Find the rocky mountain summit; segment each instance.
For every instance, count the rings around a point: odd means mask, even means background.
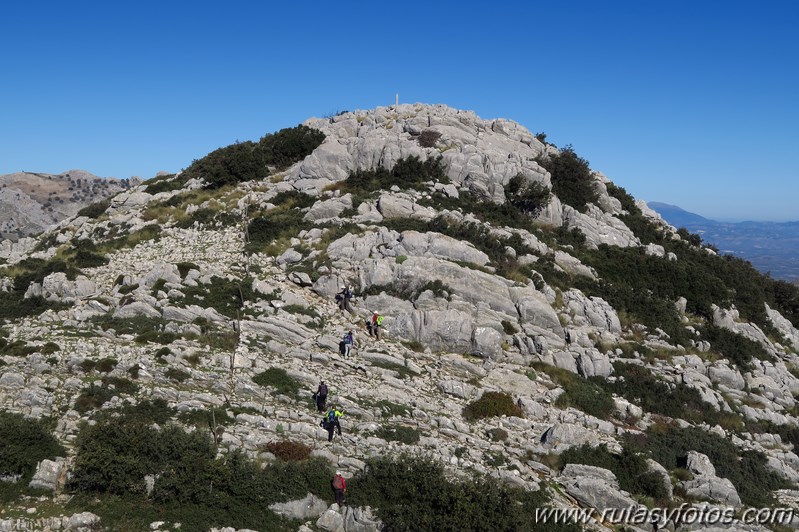
[[[83,170],[71,170],[57,175],[32,172],[19,172],[11,174],[0,175],[0,239],[16,241],[21,238],[42,232],[50,226],[76,214],[80,209],[135,186],[141,181],[137,178],[125,179],[101,178]]]
[[[604,530],[620,524],[594,517],[582,524],[545,522],[535,508],[675,509],[666,521],[673,530],[770,530],[745,518],[748,508],[797,507],[799,476],[799,291],[792,285],[761,276],[747,263],[704,249],[595,170],[569,147],[559,149],[511,120],[487,120],[446,106],[417,104],[348,112],[214,151],[179,173],[149,180],[64,220],[38,237],[0,247],[2,316],[0,359],[0,499],[0,530],[372,530]],[[310,395],[322,379],[331,387],[327,403],[343,409],[342,432],[330,444]],[[329,482],[334,469],[349,479],[346,506],[334,504]],[[730,510],[733,524],[688,519],[698,511]],[[344,285],[354,288],[353,313],[339,310],[334,298]],[[369,338],[364,323],[376,311],[383,316],[383,339]],[[343,333],[353,329],[357,344],[348,358],[338,350]],[[768,527],[797,528],[799,516],[783,515]],[[629,530],[655,530],[649,519],[625,523]]]

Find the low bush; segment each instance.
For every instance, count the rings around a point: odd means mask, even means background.
[[[752,359],[767,360],[773,360],[773,358],[760,343],[723,328],[712,325],[708,325],[701,330],[702,337],[710,342],[712,351],[716,352],[729,360],[743,372],[749,371],[752,367],[751,363]]]
[[[508,440],[507,439],[509,435],[507,431],[501,428],[493,428],[486,431],[488,436],[491,440],[496,442]]]
[[[165,372],[165,377],[176,382],[181,383],[188,379],[191,375],[186,371],[178,368],[174,368],[170,367]]]
[[[290,396],[291,397],[297,397],[302,387],[301,383],[292,377],[288,375],[286,371],[282,368],[272,367],[254,376],[252,379],[258,385],[274,389],[276,393]]]
[[[269,442],[266,446],[266,450],[270,452],[280,459],[286,461],[298,461],[307,460],[310,456],[312,449],[308,446],[302,443],[298,442],[283,440],[285,441]]]
[[[178,190],[182,189],[190,178],[184,173],[179,176],[172,174],[161,176],[148,180],[143,183],[146,187],[146,193],[154,195],[163,192]]]
[[[509,202],[522,213],[536,217],[548,205],[551,200],[551,193],[549,189],[538,182],[526,180],[520,173],[510,180],[505,189],[506,197]]]
[[[45,421],[25,417],[20,414],[0,410],[0,476],[15,475],[21,475],[29,481],[39,461],[46,459],[53,459],[58,456],[66,456],[66,451],[52,435]]]
[[[615,406],[611,393],[603,387],[605,380],[601,378],[586,379],[566,370],[542,363],[535,363],[533,367],[548,374],[552,381],[562,387],[565,391],[555,400],[555,405],[562,408],[573,407],[593,416],[603,419],[608,419],[614,410]]]
[[[522,409],[513,401],[512,395],[502,392],[494,392],[490,391],[484,393],[480,398],[467,405],[463,410],[463,415],[465,419],[472,421],[488,417],[510,416],[523,417]]]
[[[475,477],[453,480],[445,472],[443,466],[430,459],[408,456],[369,458],[365,471],[356,474],[348,483],[348,503],[353,506],[370,506],[377,509],[377,514],[388,530],[421,532],[446,530],[471,531],[498,530],[554,531],[579,530],[579,525],[536,522],[535,509],[543,507],[546,501],[544,490],[534,492],[524,491],[487,477]]]
[[[743,451],[736,447],[731,441],[716,434],[695,427],[673,428],[667,430],[649,429],[642,439],[628,438],[626,445],[634,452],[644,452],[669,470],[684,466],[684,460],[688,452],[693,450],[707,455],[714,466],[719,477],[729,479],[735,487],[744,505],[756,507],[764,507],[773,503],[773,490],[790,487],[790,483],[767,466],[767,457],[759,451]]]
[[[25,357],[38,351],[37,346],[29,345],[23,340],[17,340],[10,342],[4,339],[0,339],[0,355],[20,357]]]
[[[417,140],[420,146],[426,148],[430,148],[435,147],[438,140],[441,136],[441,133],[433,129],[426,129],[422,131]]]
[[[269,504],[302,498],[309,492],[329,500],[331,471],[328,462],[319,459],[271,463],[262,468],[239,452],[232,452],[218,459],[208,430],[185,431],[163,419],[163,408],[127,408],[114,413],[102,412],[94,425],[84,425],[77,439],[75,466],[68,486],[75,497],[75,508],[100,515],[105,526],[114,530],[139,530],[148,528],[153,519],[181,523],[185,530],[199,530],[225,526],[265,530],[296,530],[297,525],[279,517],[268,509]],[[146,475],[158,475],[150,499],[145,496],[145,480]],[[150,410],[160,418],[149,417]]]
[[[393,425],[391,426],[381,426],[375,433],[376,437],[389,441],[394,441],[408,445],[412,445],[419,442],[421,434],[419,430],[415,428],[399,425]]]
[[[589,443],[581,446],[569,448],[560,455],[560,461],[562,465],[571,463],[595,466],[610,470],[614,473],[622,489],[631,493],[652,497],[657,501],[667,502],[668,498],[666,487],[659,473],[650,471],[645,458],[625,448],[620,455],[611,453],[605,444],[593,448]]]
[[[689,387],[682,383],[668,383],[658,378],[647,368],[634,364],[627,364],[616,361],[613,365],[617,379],[614,383],[605,381],[606,388],[616,394],[641,407],[644,411],[676,418],[681,418],[693,423],[705,422],[711,425],[717,425],[721,419],[721,413],[711,405],[703,400],[700,393],[696,389]]]
[[[564,203],[573,207],[581,212],[586,212],[588,203],[595,203],[598,197],[594,185],[588,161],[578,156],[571,146],[567,146],[560,153],[536,159],[540,165],[550,172],[553,192]]]
[[[245,302],[254,300],[255,296],[252,287],[252,278],[246,278],[242,280],[225,278],[213,276],[208,284],[199,284],[194,287],[183,287],[184,297],[183,302],[186,306],[193,304],[208,308],[213,308],[222,315],[235,319],[239,318]]]
[[[139,388],[138,385],[127,379],[118,377],[102,377],[100,386],[94,382],[84,389],[75,400],[74,409],[82,414],[101,407],[113,397],[122,394],[135,395]]]
[[[110,207],[111,201],[110,198],[92,204],[82,208],[77,212],[77,216],[84,216],[92,219],[96,219],[106,212],[106,210]]]

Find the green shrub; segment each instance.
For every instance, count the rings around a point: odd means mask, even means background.
[[[375,432],[375,436],[385,440],[399,442],[408,445],[416,444],[420,439],[421,434],[419,430],[415,428],[399,425],[393,425],[391,426],[382,426]]]
[[[569,371],[542,363],[537,363],[532,366],[537,370],[547,373],[553,381],[564,389],[564,393],[559,396],[554,405],[562,408],[569,407],[574,407],[590,415],[603,419],[608,419],[614,410],[615,406],[611,393],[602,387],[606,380],[599,378],[585,379]]]
[[[298,397],[302,384],[292,377],[288,375],[286,371],[282,368],[272,367],[254,376],[252,379],[257,385],[273,388],[279,394],[287,395],[291,397]]]
[[[94,426],[84,425],[77,439],[75,467],[68,485],[74,496],[74,508],[99,514],[105,527],[115,530],[139,530],[147,528],[153,519],[181,523],[186,530],[207,530],[212,527],[230,526],[263,530],[296,530],[297,526],[269,511],[268,506],[273,503],[303,498],[309,491],[330,501],[330,466],[325,460],[314,459],[297,462],[274,462],[262,468],[239,452],[232,452],[218,459],[208,430],[186,431],[167,422],[168,408],[147,404],[110,413],[101,412]],[[145,498],[144,476],[158,474],[151,498]]]
[[[44,459],[53,459],[59,456],[66,456],[66,451],[52,435],[45,422],[41,420],[26,418],[22,415],[0,410],[0,476],[13,475],[20,475],[29,481],[38,463]]]
[[[178,190],[182,189],[190,178],[185,173],[178,176],[172,174],[161,176],[148,180],[142,183],[146,185],[146,192],[153,195],[163,192]]]
[[[181,175],[181,179],[201,178],[205,180],[207,188],[213,189],[259,178],[268,174],[268,166],[283,168],[301,160],[313,151],[324,139],[324,134],[316,130],[301,125],[293,128],[287,128],[265,136],[257,143],[251,141],[239,142],[220,148],[193,162]]]
[[[572,447],[563,452],[560,456],[560,461],[563,465],[571,463],[595,466],[610,470],[614,473],[622,489],[631,493],[645,495],[660,501],[667,500],[668,496],[665,484],[657,472],[650,472],[645,458],[625,448],[620,455],[611,453],[604,444],[594,448],[587,443],[579,447]]]
[[[85,413],[91,410],[98,409],[113,397],[122,394],[135,395],[139,389],[138,385],[127,379],[118,377],[106,377],[102,378],[100,386],[93,382],[88,387],[84,388],[80,395],[76,398],[74,406],[75,410],[81,413]]]
[[[422,131],[417,140],[420,146],[424,148],[430,148],[435,147],[436,143],[441,136],[441,133],[435,130],[431,129],[426,129]]]
[[[761,360],[773,360],[773,358],[760,343],[723,328],[711,325],[708,325],[701,330],[702,337],[710,342],[713,351],[728,359],[743,372],[753,369],[750,361],[754,358]]]
[[[17,340],[9,343],[4,338],[0,343],[0,355],[20,357],[25,357],[40,350],[35,346],[28,345],[24,340]]]
[[[410,370],[407,366],[391,362],[377,361],[370,362],[373,366],[393,371],[399,374],[399,378],[404,379],[411,378],[417,374]]]
[[[408,406],[390,401],[382,399],[377,401],[365,401],[360,405],[364,408],[372,409],[376,408],[380,410],[380,415],[385,418],[389,418],[393,416],[404,417],[410,417],[412,414],[411,410]]]
[[[480,398],[474,401],[465,407],[463,411],[463,415],[465,419],[472,421],[488,417],[510,416],[523,417],[522,409],[513,401],[512,395],[502,392],[494,392],[490,391],[484,393]]]
[[[598,198],[594,185],[588,161],[578,156],[571,146],[566,146],[559,154],[537,159],[537,162],[551,174],[552,189],[556,196],[564,203],[569,205],[582,212],[586,212],[588,203],[595,203]]]
[[[166,377],[179,383],[182,383],[190,377],[190,374],[186,371],[176,368],[169,367],[165,372]]]
[[[350,174],[347,179],[334,185],[343,193],[351,193],[355,196],[353,206],[356,207],[368,194],[382,190],[387,190],[396,185],[402,189],[409,189],[424,190],[424,182],[433,181],[444,183],[449,183],[440,158],[431,158],[422,162],[418,156],[412,156],[407,158],[399,159],[390,171],[382,167],[372,170],[358,171]]]
[[[510,180],[505,189],[506,196],[509,202],[521,212],[535,217],[548,205],[551,199],[551,195],[550,190],[543,185],[537,182],[529,181],[522,175],[518,174]]]
[[[84,207],[77,212],[77,216],[84,216],[92,219],[96,219],[100,217],[110,207],[111,203],[111,199],[110,198],[92,204],[88,206]]]
[[[213,308],[221,314],[230,318],[239,319],[245,301],[254,301],[255,297],[252,288],[252,279],[247,277],[243,280],[222,278],[214,275],[208,284],[199,284],[195,287],[186,287],[182,290],[185,296],[182,302],[186,305],[196,305]]]
[[[249,251],[260,251],[275,240],[294,237],[308,224],[303,221],[303,212],[297,209],[280,207],[267,211],[261,215],[256,217],[248,224],[247,231],[249,241],[245,248]]]
[[[57,352],[61,350],[60,346],[54,342],[48,341],[40,349],[39,347],[39,352],[45,355],[49,355]]]
[[[486,431],[488,436],[491,440],[496,442],[508,440],[507,439],[509,435],[507,431],[501,428],[493,428]]]
[[[200,178],[206,182],[208,188],[216,188],[262,177],[268,173],[256,150],[256,144],[250,141],[238,142],[215,150],[201,159],[193,161],[191,165],[183,171],[182,176],[188,179]]]
[[[507,320],[503,320],[502,319],[501,324],[506,335],[513,335],[519,332],[518,328],[512,323]]]
[[[312,449],[303,443],[284,440],[285,441],[270,442],[266,444],[266,449],[280,459],[286,461],[298,461],[307,460],[309,457]]]
[[[114,370],[118,362],[115,358],[108,357],[98,360],[94,367],[97,370],[102,373],[109,373]]]
[[[729,479],[735,487],[743,503],[748,506],[763,507],[773,503],[772,491],[788,487],[789,483],[768,467],[766,456],[759,451],[741,451],[731,441],[716,434],[697,428],[688,428],[671,428],[665,431],[650,428],[642,440],[628,439],[627,445],[631,445],[631,451],[645,452],[669,470],[684,466],[684,459],[689,451],[694,450],[707,455],[714,466],[719,477]]]
[[[486,477],[473,477],[461,480],[450,480],[441,465],[429,459],[409,456],[371,458],[367,461],[366,470],[355,475],[348,483],[348,504],[355,506],[370,506],[377,509],[377,514],[388,530],[421,532],[447,530],[469,531],[500,530],[552,531],[579,530],[579,526],[570,524],[536,523],[534,512],[546,503],[544,490],[533,492],[523,491]]]
[[[658,378],[647,368],[634,364],[627,364],[620,362],[614,362],[613,366],[618,380],[612,383],[607,382],[606,387],[611,391],[639,406],[645,411],[675,418],[681,418],[694,423],[708,422],[711,426],[718,424],[721,420],[720,412],[702,399],[701,395],[696,389],[689,387],[682,383],[668,383]]]
[[[324,140],[325,136],[321,131],[301,125],[291,128],[285,128],[273,134],[266,135],[260,139],[258,148],[265,165],[281,168],[285,168],[303,159],[314,151]]]
[[[193,270],[200,270],[199,266],[194,263],[190,262],[180,262],[176,264],[181,278],[185,278],[189,271]]]

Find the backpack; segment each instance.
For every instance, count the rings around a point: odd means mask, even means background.
[[[376,324],[377,326],[381,326],[383,320],[383,316],[381,315],[379,315],[376,320]]]
[[[328,389],[326,384],[323,384],[319,386],[318,394],[322,396],[327,396],[328,392]]]
[[[326,421],[330,424],[334,423],[336,420],[335,410],[332,410],[327,413]]]
[[[335,475],[333,479],[333,488],[337,490],[345,489],[344,488],[344,480],[342,476],[340,475]]]
[[[346,333],[348,334],[345,334],[343,340],[344,344],[353,344],[353,337],[350,333]]]

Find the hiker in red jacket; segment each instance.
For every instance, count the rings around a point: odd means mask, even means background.
[[[346,492],[346,482],[344,478],[338,470],[334,476],[331,483],[335,496],[336,503],[340,506],[344,505],[343,504],[344,493]]]

